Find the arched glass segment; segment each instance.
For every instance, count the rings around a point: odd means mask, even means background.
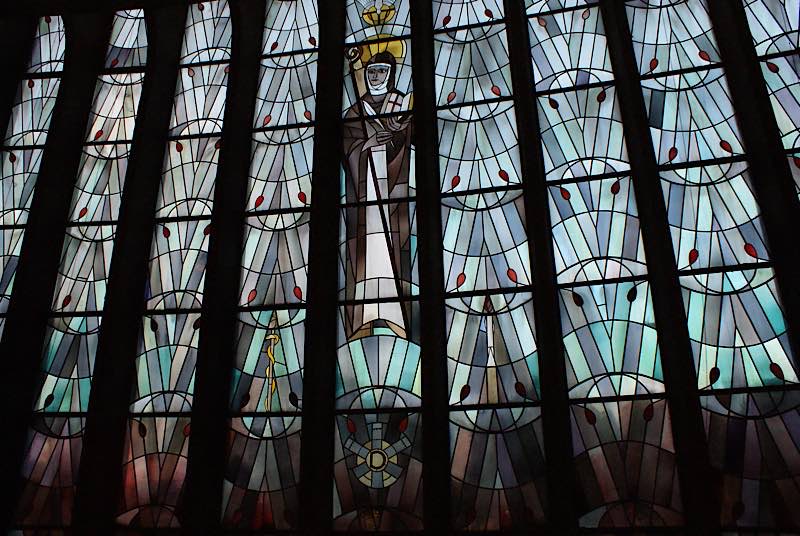
[[[709,17],[707,0],[669,1],[633,0],[625,3],[632,36],[633,44],[641,75],[653,75],[666,72],[705,66],[719,62],[719,53]]]

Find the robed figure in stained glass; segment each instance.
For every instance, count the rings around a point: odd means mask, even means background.
[[[399,46],[374,46],[353,47],[351,54],[351,82],[358,91],[358,101],[346,111],[343,139],[344,148],[345,198],[347,203],[368,203],[360,206],[348,205],[345,229],[347,242],[346,295],[348,300],[381,298],[383,302],[348,306],[345,319],[348,341],[370,335],[382,328],[390,330],[399,337],[406,338],[409,327],[406,306],[398,300],[410,294],[412,264],[411,223],[408,204],[387,201],[408,197],[412,147],[411,94],[404,94],[395,87]],[[356,70],[355,63],[359,63],[364,67]]]

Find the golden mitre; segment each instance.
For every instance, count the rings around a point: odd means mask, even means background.
[[[389,41],[384,41],[373,43],[366,43],[360,46],[360,58],[362,65],[366,65],[374,55],[384,51],[389,53],[394,56],[398,63],[401,63],[405,55],[406,49],[405,43],[401,40],[393,40]],[[381,39],[389,36],[380,35],[376,38]]]

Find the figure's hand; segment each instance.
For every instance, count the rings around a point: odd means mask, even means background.
[[[387,119],[388,126],[392,131],[397,132],[401,131],[407,128],[410,123],[412,118],[410,113],[395,117],[391,117]]]
[[[393,134],[388,131],[385,130],[377,132],[375,136],[377,141],[381,144],[383,144],[387,143],[392,140]]]
[[[392,133],[386,130],[382,130],[377,132],[368,138],[365,143],[362,150],[366,150],[379,145],[384,145],[392,140]]]

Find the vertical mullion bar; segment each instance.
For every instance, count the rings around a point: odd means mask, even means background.
[[[252,141],[251,136],[256,97],[266,0],[235,0],[230,2],[233,30],[231,62],[222,135],[222,145],[215,189],[202,317],[203,328],[200,336],[192,411],[192,440],[189,447],[185,509],[186,526],[197,531],[219,531],[221,511],[228,419],[228,400],[235,341],[236,311],[243,244],[243,229]]]
[[[1,356],[15,356],[7,360],[1,386],[6,413],[0,479],[12,488],[11,495],[16,499],[21,488],[20,472],[34,396],[40,372],[40,359],[47,318],[52,301],[73,185],[76,177],[97,75],[102,64],[110,30],[111,15],[79,15],[65,18],[67,44],[64,71],[26,228],[26,233],[15,277],[15,283],[0,352]],[[17,500],[6,500],[3,507],[2,526],[6,526],[12,519]]]
[[[435,69],[432,4],[426,0],[413,0],[411,7],[411,40],[412,74],[414,83],[415,157],[417,184],[417,221],[419,236],[421,334],[421,372],[423,451],[423,517],[425,529],[433,534],[445,534],[450,525],[450,468],[448,383],[447,370],[441,208],[438,161],[437,114],[435,104]]]
[[[523,187],[528,235],[531,241],[530,256],[533,278],[534,313],[541,379],[542,415],[548,495],[547,518],[551,532],[555,534],[575,534],[578,530],[578,514],[575,507],[576,481],[573,463],[566,362],[563,346],[559,298],[555,271],[548,194],[544,170],[544,157],[541,142],[539,119],[533,96],[534,85],[530,55],[531,48],[524,3],[520,0],[504,0],[508,32],[512,82],[519,135],[520,156],[523,173]]]
[[[795,355],[800,355],[800,279],[796,275],[800,262],[800,250],[796,245],[796,229],[789,223],[800,217],[800,207],[787,157],[784,153],[780,135],[758,58],[755,51],[744,7],[740,1],[709,0],[709,13],[727,77],[736,116],[741,131],[746,154],[752,170],[752,182],[755,195],[760,207],[772,261],[788,327],[789,340]]]
[[[299,503],[305,507],[299,525],[309,534],[319,535],[330,532],[332,526],[334,442],[334,406],[335,394],[338,249],[339,238],[338,229],[339,171],[342,159],[341,108],[343,89],[343,51],[345,27],[343,0],[319,0],[319,59],[312,181],[313,193],[310,224],[308,290],[303,399],[303,422],[299,492]]]
[[[672,421],[678,472],[688,534],[707,535],[717,532],[719,505],[717,477],[710,464],[699,398],[696,386],[697,382],[677,267],[672,249],[672,242],[648,120],[624,4],[617,0],[601,0],[600,7],[605,26],[610,58],[615,77],[633,179],[648,270],[661,355],[666,396]]]
[[[121,484],[123,453],[129,406],[135,372],[136,347],[144,306],[144,293],[157,197],[172,105],[178,73],[178,59],[186,14],[186,6],[172,6],[148,10],[145,14],[149,40],[148,62],[118,223],[116,242],[110,268],[106,302],[99,339],[82,456],[92,462],[81,465],[75,511],[75,526],[82,530],[100,532],[110,530],[115,518]]]

